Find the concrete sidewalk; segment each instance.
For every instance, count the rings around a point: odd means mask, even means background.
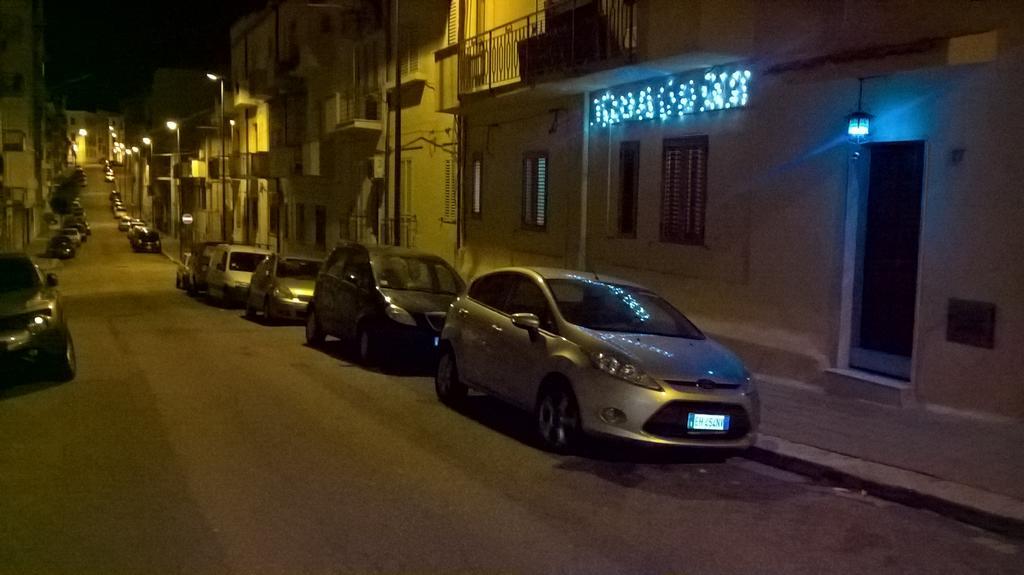
[[[932,510],[989,529],[1024,537],[1024,421],[988,420],[932,410],[923,407],[899,408],[828,395],[818,388],[759,377],[763,404],[761,434],[749,456],[765,463],[835,482],[885,498]]]

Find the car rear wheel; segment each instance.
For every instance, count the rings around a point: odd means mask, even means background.
[[[580,414],[577,401],[570,387],[563,383],[554,383],[544,387],[539,396],[535,414],[537,433],[544,448],[555,453],[571,453],[578,448],[582,435]]]
[[[446,405],[456,405],[466,397],[468,389],[460,380],[454,352],[449,349],[444,352],[439,361],[435,377],[435,391],[439,400]]]
[[[306,317],[305,336],[307,344],[314,347],[319,347],[325,342],[325,334],[320,324],[316,313],[314,309],[310,308]]]
[[[373,330],[366,326],[361,326],[358,331],[357,338],[357,350],[360,363],[364,365],[371,365],[376,362],[377,352],[377,348],[378,342]]]
[[[65,382],[72,380],[75,376],[77,368],[77,363],[73,341],[69,333],[65,341],[61,355],[57,358],[57,362],[55,368],[55,375],[58,381]]]

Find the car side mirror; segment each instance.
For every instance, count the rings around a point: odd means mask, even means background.
[[[46,285],[49,287],[54,287],[58,285],[58,279],[55,273],[46,273]]]
[[[540,328],[540,321],[537,315],[532,313],[516,313],[511,315],[511,321],[514,326],[532,333],[537,332]]]

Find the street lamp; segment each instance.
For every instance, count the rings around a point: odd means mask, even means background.
[[[152,144],[152,140],[148,137],[143,137],[142,139],[142,143],[147,146],[149,146]]]
[[[224,122],[225,120],[224,77],[211,73],[207,73],[207,78],[214,82],[219,82],[220,94],[220,119],[218,128],[220,140],[220,156],[218,168],[220,172],[221,186],[221,240],[227,241],[226,196],[226,172],[224,164],[225,154]]]
[[[180,211],[181,210],[180,199],[177,195],[177,191],[176,178],[174,173],[177,163],[180,162],[181,153],[180,142],[180,132],[179,125],[173,120],[166,121],[166,127],[170,130],[175,132],[177,145],[176,150],[176,155],[172,155],[170,179],[171,185],[171,199],[172,207],[177,206],[177,214],[175,219],[170,226],[172,231],[179,231]],[[182,254],[182,250],[180,233],[176,233],[179,243],[179,262]],[[172,213],[176,210],[172,209]]]
[[[82,137],[86,137],[88,134],[87,130],[84,128],[82,128],[78,130],[78,134]]]

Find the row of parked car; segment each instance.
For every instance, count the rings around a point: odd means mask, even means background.
[[[440,257],[408,249],[350,243],[339,244],[324,261],[278,255],[254,247],[212,243],[199,246],[178,269],[177,285],[194,293],[205,290],[216,302],[244,305],[247,317],[261,314],[268,320],[304,317],[306,344],[318,348],[329,335],[351,343],[359,359],[366,364],[400,361],[411,353],[429,356],[436,362],[435,391],[440,401],[456,407],[472,389],[492,395],[533,414],[538,439],[545,448],[562,453],[576,449],[585,435],[611,436],[645,443],[741,449],[751,445],[759,422],[759,399],[754,381],[737,356],[705,335],[674,306],[651,290],[626,280],[585,271],[532,267],[504,268],[481,275],[467,286],[456,270]]]
[[[67,259],[75,257],[78,251],[91,235],[91,229],[84,209],[79,199],[75,198],[70,205],[71,214],[61,216],[63,220],[62,226],[48,241],[45,255],[52,258]],[[79,167],[72,172],[70,178],[76,186],[81,187],[85,185],[85,174],[83,169]]]

